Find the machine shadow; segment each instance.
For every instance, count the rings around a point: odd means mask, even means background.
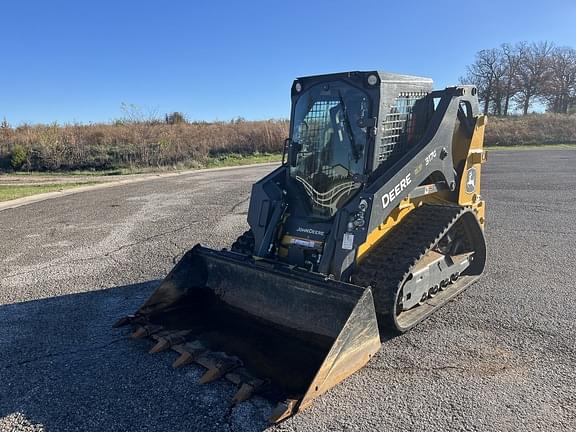
[[[152,344],[148,341],[130,339],[128,328],[113,329],[112,324],[120,317],[135,311],[159,285],[160,279],[147,282],[94,291],[0,306],[0,430],[3,418],[15,418],[33,425],[40,424],[47,430],[67,431],[72,430],[111,431],[142,430],[169,431],[189,430],[215,431],[230,429],[237,431],[263,431],[269,426],[267,420],[273,407],[268,401],[256,397],[230,410],[229,403],[236,391],[235,387],[224,379],[205,386],[197,383],[204,370],[194,365],[174,370],[170,366],[178,354],[171,351],[150,355],[148,351]],[[380,334],[383,343],[393,338],[394,334]]]
[[[116,319],[136,310],[159,284],[158,279],[148,282],[95,291],[0,306],[0,418],[19,418],[32,424],[42,424],[46,430],[66,431],[71,430],[111,431],[142,430],[199,430],[206,431],[228,429],[251,431],[263,431],[267,426],[266,420],[272,406],[257,397],[231,410],[229,402],[237,389],[223,379],[205,386],[197,383],[202,371],[200,367],[192,365],[174,371],[170,366],[177,353],[170,352],[148,355],[150,344],[145,341],[134,341],[129,338],[127,329],[111,329]]]

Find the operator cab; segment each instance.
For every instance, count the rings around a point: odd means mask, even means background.
[[[289,165],[288,186],[298,202],[292,206],[295,213],[308,217],[326,219],[330,218],[351,199],[376,169],[389,164],[404,153],[408,144],[416,142],[423,130],[414,127],[415,117],[420,117],[419,123],[430,114],[428,105],[423,102],[432,90],[432,80],[428,78],[372,71],[343,73],[306,77],[295,80],[292,87],[292,106],[288,155]],[[412,115],[419,110],[421,115]]]
[[[292,150],[289,170],[292,186],[299,189],[301,193],[295,194],[305,197],[306,207],[310,215],[320,218],[330,218],[355,192],[360,186],[366,163],[366,146],[368,142],[366,120],[370,117],[372,104],[369,95],[363,90],[343,80],[335,80],[316,84],[302,91],[294,106],[291,128],[291,144]]]
[[[325,241],[332,228],[334,215],[351,200],[369,180],[371,174],[387,160],[391,163],[392,159],[404,151],[402,144],[408,139],[410,115],[415,102],[424,97],[432,88],[432,81],[425,78],[369,71],[371,72],[353,72],[298,78],[292,85],[292,102],[286,186],[287,209],[280,238],[279,257],[290,263],[314,269],[321,258]]]

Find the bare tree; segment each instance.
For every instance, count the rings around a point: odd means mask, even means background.
[[[517,91],[515,98],[518,105],[522,110],[523,114],[526,115],[535,99],[543,96],[545,84],[549,77],[551,69],[551,55],[554,48],[552,43],[548,42],[533,43],[529,45],[525,43],[518,44],[518,64],[514,74],[514,81]]]
[[[555,48],[551,55],[550,64],[550,73],[543,90],[548,110],[552,112],[566,114],[571,107],[576,101],[576,50],[568,47]]]
[[[505,104],[506,88],[508,69],[504,56],[502,54],[501,50],[496,50],[497,61],[495,63],[492,71],[493,75],[492,107],[492,114],[499,116],[503,114],[503,105]]]
[[[531,43],[521,42],[513,45],[505,43],[498,48],[482,50],[477,53],[474,62],[466,68],[466,75],[460,79],[462,83],[477,85],[484,114],[508,116],[513,102],[523,114],[527,114],[535,101],[546,103],[548,111],[559,113],[567,113],[576,112],[576,49],[569,47],[556,47],[550,42]]]
[[[509,113],[510,103],[517,91],[514,85],[514,78],[516,71],[519,66],[520,59],[521,45],[513,45],[506,43],[501,45],[500,50],[502,58],[503,67],[506,71],[503,86],[503,100],[504,98],[502,115],[507,116]]]
[[[483,110],[484,114],[489,114],[490,104],[497,92],[496,87],[501,76],[500,69],[501,69],[499,53],[497,49],[480,50],[476,55],[475,62],[471,65],[467,67],[467,73],[465,77],[461,78],[462,82],[475,85],[478,89],[480,101],[483,105]]]

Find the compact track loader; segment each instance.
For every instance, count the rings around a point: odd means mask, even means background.
[[[132,325],[133,336],[154,339],[153,353],[170,348],[178,353],[174,368],[194,361],[207,369],[200,381],[206,383],[224,376],[239,388],[232,402],[239,403],[257,393],[278,402],[269,419],[275,423],[308,406],[314,399],[362,367],[380,348],[381,335],[406,332],[465,289],[483,273],[486,257],[484,227],[485,204],[480,195],[481,164],[485,161],[483,139],[486,120],[479,112],[475,86],[459,86],[433,91],[431,79],[369,71],[302,77],[293,82],[290,137],[286,140],[282,165],[253,185],[248,216],[249,229],[227,250],[216,251],[197,245],[186,254],[136,313],[119,320],[116,325]]]

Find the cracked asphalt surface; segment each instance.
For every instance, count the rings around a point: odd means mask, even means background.
[[[202,387],[196,383],[203,370],[197,365],[172,371],[173,351],[148,356],[149,342],[128,340],[126,331],[110,329],[115,319],[137,309],[183,253],[198,242],[217,248],[228,246],[244,229],[251,184],[272,168],[254,167],[165,178],[77,194],[0,212],[0,431],[117,431],[136,430],[173,431],[259,431],[265,429],[271,405],[258,397],[229,410],[228,403],[236,389],[224,379]],[[312,407],[270,430],[289,431],[455,430],[488,431],[576,430],[576,307],[573,300],[576,271],[574,216],[576,212],[576,150],[559,151],[491,152],[482,176],[483,194],[487,202],[487,237],[490,255],[485,277],[413,331],[386,342],[369,365],[316,401]]]

